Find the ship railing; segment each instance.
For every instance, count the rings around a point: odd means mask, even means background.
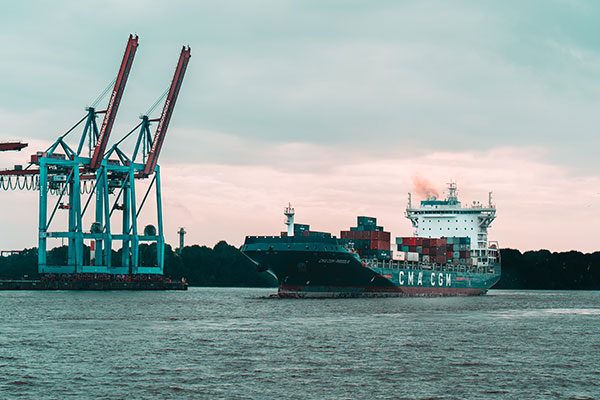
[[[368,259],[363,261],[366,267],[397,269],[429,270],[444,272],[482,273],[495,274],[495,269],[493,265],[478,265],[456,264],[448,264],[426,263],[414,261],[398,260],[388,260]]]

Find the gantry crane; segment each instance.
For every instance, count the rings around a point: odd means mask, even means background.
[[[157,163],[160,152],[191,54],[191,47],[183,47],[160,118],[154,119],[145,114],[137,127],[106,151],[112,129],[138,45],[138,37],[130,35],[106,111],[95,111],[96,102],[86,109],[87,114],[43,152],[32,155],[29,165],[25,169],[19,168],[8,171],[0,171],[0,187],[6,189],[25,188],[39,191],[39,205],[38,266],[40,274],[51,273],[162,274],[164,269],[164,242],[160,177],[160,168]],[[149,229],[138,235],[138,217],[153,187],[156,195],[156,214],[158,229]],[[60,238],[68,240],[68,259],[66,265],[48,265],[47,246],[49,238]],[[139,244],[142,240],[157,244],[156,265],[140,265]],[[142,126],[132,157],[128,157],[120,147],[124,140],[141,125]],[[52,222],[58,210],[66,210],[68,214],[68,231],[51,230]],[[66,137],[85,121],[85,126],[76,151],[66,143]],[[146,178],[153,174],[153,178],[138,207],[136,193],[136,180]],[[111,229],[111,217],[115,211],[122,212],[122,232],[114,233]],[[84,265],[83,250],[85,241],[89,241],[95,255],[93,264]],[[121,263],[112,262],[113,241],[121,241]],[[89,230],[83,228],[83,220],[87,210],[95,208],[94,220]],[[140,143],[143,143],[143,162],[135,162]],[[154,138],[150,140],[150,126],[152,122],[159,122]],[[98,114],[105,114],[100,131],[95,121]],[[50,211],[48,205],[49,195],[58,198]],[[82,154],[87,141],[88,154]]]

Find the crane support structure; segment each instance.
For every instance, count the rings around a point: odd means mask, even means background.
[[[90,169],[95,170],[99,167],[105,152],[110,135],[127,81],[138,45],[138,36],[130,35],[122,61],[109,102],[100,131],[97,138],[93,154],[89,165]]]
[[[190,47],[183,46],[175,72],[168,93],[158,124],[148,156],[143,173],[146,176],[150,175],[156,167],[161,148],[165,138],[168,127],[175,105],[183,80],[191,54]]]
[[[183,47],[160,119],[152,119],[145,115],[135,128],[107,150],[108,141],[138,45],[138,36],[130,36],[106,111],[95,111],[95,105],[86,108],[87,113],[46,150],[32,155],[28,167],[0,171],[0,190],[26,189],[39,191],[38,267],[40,274],[104,274],[115,275],[164,274],[164,239],[160,168],[157,162],[191,53],[190,47]],[[49,239],[67,241],[68,247],[66,263],[48,259]],[[140,126],[142,126],[132,157],[127,155],[119,146]],[[139,247],[142,242],[156,245],[156,258],[141,260]],[[85,126],[77,147],[71,148],[65,138],[81,124]],[[155,213],[140,215],[151,193],[154,193]],[[156,225],[139,232],[138,226],[142,218],[151,218]],[[95,120],[101,113],[105,114],[101,129],[97,127]],[[159,122],[153,139],[149,128],[152,122]],[[152,179],[141,189],[137,183],[151,175]],[[139,162],[135,158],[142,144],[143,161]],[[115,257],[115,247],[120,251],[119,257]],[[90,153],[83,155],[85,146]]]

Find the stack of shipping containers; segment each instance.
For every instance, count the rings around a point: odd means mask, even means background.
[[[326,238],[331,238],[331,234],[323,232],[311,231],[309,225],[301,224],[294,224],[294,236],[304,236]],[[287,237],[287,232],[281,232],[281,237]]]
[[[362,258],[366,258],[391,259],[391,236],[390,232],[385,232],[383,227],[377,225],[377,219],[372,217],[359,216],[357,219],[357,227],[351,227],[349,231],[340,231],[340,242],[347,245],[352,245]]]
[[[436,239],[413,237],[398,237],[396,240],[398,251],[404,253],[404,259],[408,261],[418,261],[427,263],[446,264],[464,264],[468,265],[472,264],[470,248],[470,237],[452,237]]]

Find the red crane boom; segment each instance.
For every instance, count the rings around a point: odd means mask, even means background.
[[[19,151],[24,148],[28,146],[28,144],[27,143],[17,142],[3,142],[1,143],[0,144],[0,151]]]
[[[90,169],[94,170],[98,169],[102,161],[117,112],[125,87],[133,61],[138,44],[138,39],[137,35],[130,35],[115,84],[96,143],[92,157],[89,165]]]
[[[183,46],[176,69],[163,109],[153,140],[143,173],[146,176],[150,175],[156,167],[161,148],[165,138],[168,127],[175,105],[183,80],[188,63],[191,56],[191,47]]]

